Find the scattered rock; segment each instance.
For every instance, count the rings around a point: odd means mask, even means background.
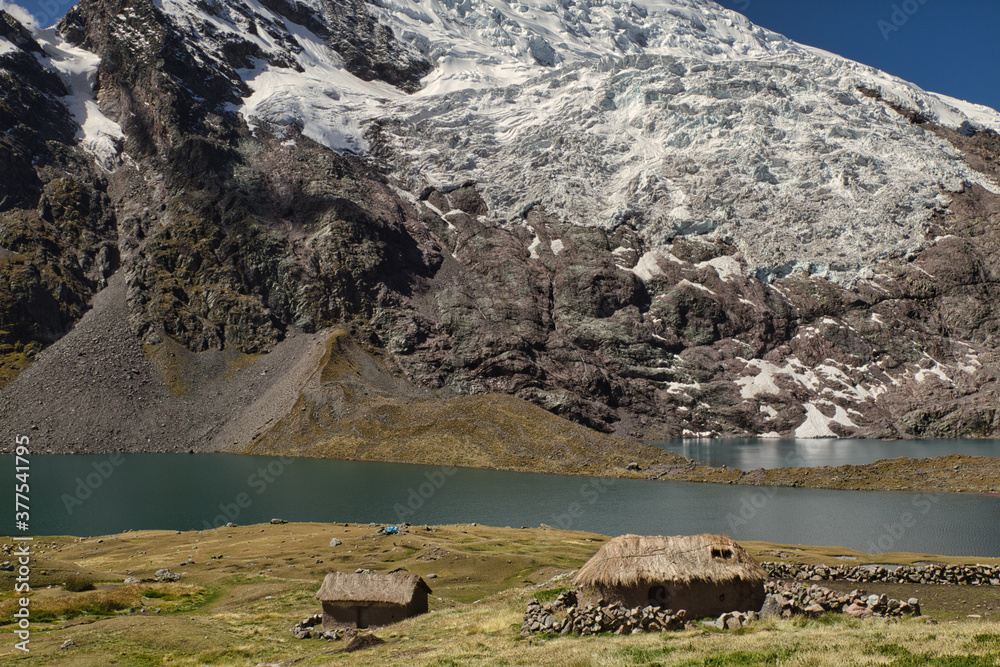
[[[341,546],[342,542],[340,539],[334,537],[330,540],[329,545],[331,547]]]
[[[59,647],[62,649],[66,649],[71,647],[75,645],[75,643],[73,639],[68,639]]]
[[[178,582],[182,575],[171,572],[167,567],[156,571],[154,574],[156,581],[161,582]]]

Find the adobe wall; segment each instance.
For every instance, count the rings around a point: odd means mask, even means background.
[[[733,611],[757,611],[762,607],[765,596],[763,583],[755,584],[742,579],[718,584],[703,582],[694,582],[688,586],[667,582],[650,582],[630,587],[584,587],[581,592],[583,603],[596,605],[599,599],[603,598],[606,604],[618,603],[627,608],[644,607],[650,604],[674,610],[685,609],[688,613],[688,618],[714,616]]]

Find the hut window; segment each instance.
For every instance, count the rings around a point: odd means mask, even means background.
[[[733,553],[730,548],[718,547],[711,547],[711,557],[717,559],[729,559],[733,557]]]

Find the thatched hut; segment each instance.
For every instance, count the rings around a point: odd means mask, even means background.
[[[426,612],[428,608],[428,594],[432,592],[424,580],[416,575],[404,573],[353,573],[333,572],[328,574],[316,596],[322,603],[324,628],[351,626],[362,628],[387,625]]]
[[[594,603],[602,598],[608,603],[617,602],[631,608],[653,604],[676,610],[685,609],[689,618],[712,616],[731,611],[759,610],[764,603],[766,571],[741,547],[727,536],[702,534],[694,536],[656,537],[625,535],[610,540],[581,568],[573,582],[580,587],[584,601]]]

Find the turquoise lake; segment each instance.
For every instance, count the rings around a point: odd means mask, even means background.
[[[573,477],[393,464],[225,455],[124,454],[116,455],[32,456],[29,534],[99,535],[134,529],[208,529],[230,520],[242,525],[280,518],[290,521],[438,524],[475,523],[503,526],[550,526],[609,534],[679,534],[722,532],[737,539],[799,544],[838,545],[873,553],[904,551],[969,556],[1000,556],[1000,498],[978,495],[837,491]],[[5,497],[3,532],[13,534],[13,456],[0,457],[12,487]]]

